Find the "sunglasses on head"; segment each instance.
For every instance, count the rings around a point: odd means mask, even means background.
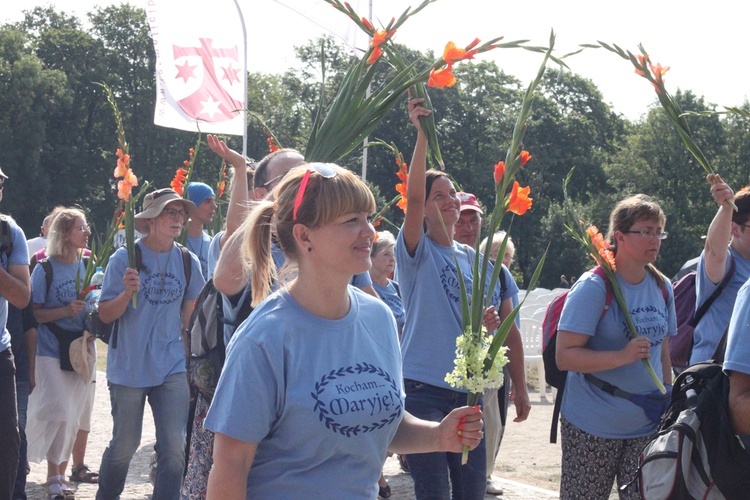
[[[295,199],[293,211],[293,220],[297,221],[298,211],[303,201],[310,175],[314,171],[324,178],[328,179],[336,177],[340,168],[340,167],[332,163],[313,162],[307,165],[307,169],[300,183]]]

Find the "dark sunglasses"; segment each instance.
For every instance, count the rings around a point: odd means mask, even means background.
[[[332,163],[326,163],[314,162],[307,165],[307,169],[300,183],[295,199],[293,210],[293,221],[297,220],[298,211],[304,199],[311,172],[315,171],[318,174],[324,178],[328,179],[336,177],[341,167],[338,166]]]

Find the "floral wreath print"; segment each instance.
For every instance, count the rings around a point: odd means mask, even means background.
[[[397,405],[393,412],[386,417],[375,421],[368,425],[364,424],[359,424],[355,426],[343,425],[337,422],[331,416],[332,412],[327,403],[321,400],[320,397],[329,385],[338,379],[351,375],[374,374],[382,378],[390,389],[396,394],[400,394],[400,388],[390,375],[380,368],[368,363],[364,362],[355,365],[334,370],[323,376],[315,385],[315,391],[310,393],[315,401],[314,410],[318,413],[319,419],[329,429],[346,437],[350,437],[380,429],[394,422],[402,413],[402,403],[400,398],[396,398]]]
[[[165,305],[170,304],[181,298],[183,286],[181,280],[173,272],[166,272],[163,277],[161,273],[150,274],[148,278],[144,281],[144,293],[147,301],[153,305]]]

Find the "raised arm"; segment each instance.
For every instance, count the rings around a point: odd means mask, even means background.
[[[713,198],[719,207],[708,229],[704,249],[706,274],[710,281],[715,284],[719,283],[724,276],[728,254],[728,246],[731,237],[735,235],[735,231],[742,231],[739,227],[733,228],[732,222],[733,208],[726,202],[735,198],[732,190],[721,178],[718,174],[714,176],[710,173],[706,178],[711,185],[710,191]]]
[[[222,237],[220,245],[222,249],[231,235],[237,230],[244,220],[250,208],[250,200],[248,196],[247,169],[245,159],[242,155],[228,147],[225,142],[221,140],[215,135],[207,134],[207,142],[210,149],[234,168],[234,175],[226,219],[226,230]]]
[[[215,287],[222,293],[228,296],[234,295],[243,291],[249,279],[245,274],[243,270],[242,257],[242,247],[244,236],[242,231],[236,231],[228,240],[221,252],[215,268],[213,278]]]
[[[409,170],[407,185],[407,209],[404,221],[403,230],[404,241],[409,254],[413,255],[422,236],[426,191],[426,162],[427,140],[418,117],[430,115],[430,111],[420,105],[425,100],[421,98],[409,99],[409,118],[417,130],[417,138]]]

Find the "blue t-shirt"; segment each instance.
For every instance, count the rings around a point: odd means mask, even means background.
[[[472,287],[474,250],[467,246],[456,243],[449,247],[435,243],[423,233],[413,257],[408,254],[403,238],[403,232],[399,232],[395,248],[396,260],[396,280],[399,284],[405,311],[405,324],[401,341],[404,377],[439,387],[465,392],[464,388],[454,388],[444,381],[446,374],[453,371],[457,338],[462,332],[460,288],[455,265],[457,258],[469,295]],[[508,270],[503,266],[501,271],[505,276],[506,289],[501,291],[499,279],[492,297],[491,303],[497,306],[518,293],[518,288]]]
[[[209,276],[209,251],[212,241],[211,237],[204,232],[198,237],[187,237],[187,247],[191,252],[197,256],[200,263],[202,275],[205,283]]]
[[[750,375],[750,281],[748,281],[739,290],[729,326],[725,359],[723,366],[725,371],[732,370]]]
[[[3,215],[9,223],[10,237],[13,247],[13,249],[9,257],[5,252],[0,252],[0,266],[7,271],[10,265],[29,265],[29,260],[25,234],[12,218]],[[6,298],[0,292],[0,353],[11,347],[11,337],[9,332],[6,327],[7,317],[7,309],[8,303]]]
[[[83,277],[85,273],[85,264],[81,261],[69,264],[61,262],[54,257],[46,257],[52,268],[52,281],[47,293],[46,274],[43,266],[38,263],[33,270],[31,277],[31,286],[32,292],[31,301],[35,304],[42,304],[43,308],[49,309],[62,307],[66,306],[76,299],[75,285],[77,276]],[[37,355],[60,359],[59,342],[46,324],[42,323],[38,327],[37,346]],[[65,317],[55,321],[60,328],[70,331],[82,331],[84,327],[86,310],[73,317]]]
[[[213,276],[214,272],[221,250],[221,239],[226,232],[223,230],[214,235],[212,239],[209,247],[207,259],[207,276],[206,281]]]
[[[192,271],[189,286],[185,289],[186,280],[181,251],[175,244],[169,252],[154,253],[138,240],[142,255],[142,267],[139,273],[141,284],[137,297],[137,308],[134,310],[131,300],[120,319],[116,348],[110,345],[107,358],[107,380],[113,383],[135,388],[159,386],[173,373],[185,372],[186,364],[180,317],[182,305],[185,301],[192,301],[197,297],[204,283],[197,258],[191,254]],[[117,297],[124,289],[123,276],[128,265],[127,247],[121,247],[112,256],[106,269],[100,301],[106,301]]]
[[[404,413],[400,355],[394,318],[383,302],[349,286],[351,308],[341,320],[326,320],[310,314],[293,299],[286,289],[281,289],[267,298],[238,329],[230,342],[225,366],[205,422],[206,428],[258,446],[248,478],[247,498],[297,499],[330,497],[372,499],[377,496],[377,483],[388,446],[395,434]]]
[[[562,415],[573,425],[588,433],[602,438],[623,439],[650,436],[656,429],[657,423],[652,423],[639,406],[623,398],[609,394],[586,381],[583,374],[570,371],[567,377],[561,408]],[[608,312],[602,317],[605,305],[606,286],[603,280],[591,272],[586,272],[578,279],[569,292],[562,311],[558,329],[591,336],[585,347],[597,351],[621,350],[630,340],[623,313],[613,298]],[[662,376],[661,351],[664,337],[676,335],[676,321],[672,288],[669,282],[665,281],[667,296],[666,302],[662,290],[651,273],[647,273],[646,278],[635,286],[617,276],[632,318],[640,335],[650,339],[650,362],[657,376]],[[594,373],[596,377],[632,394],[650,394],[657,390],[643,363],[639,360],[621,367]]]
[[[394,281],[389,279],[387,285],[383,286],[373,281],[372,283],[373,287],[380,297],[388,306],[392,312],[396,320],[399,333],[402,332],[405,320],[405,314],[402,301]]]
[[[750,262],[729,246],[729,256],[726,263],[725,274],[729,269],[732,258],[735,263],[735,271],[726,286],[708,309],[695,328],[694,335],[694,345],[691,355],[690,364],[707,360],[712,357],[728,325],[739,289],[750,277]],[[696,277],[696,309],[710,297],[719,285],[710,281],[705,270],[705,255],[702,251],[698,265]]]
[[[8,306],[7,328],[11,335],[12,343],[12,350],[15,360],[17,382],[27,382],[30,380],[29,373],[28,352],[27,354],[24,341],[25,332],[33,328],[39,328],[33,310],[33,305],[31,302],[22,311],[10,304]]]

